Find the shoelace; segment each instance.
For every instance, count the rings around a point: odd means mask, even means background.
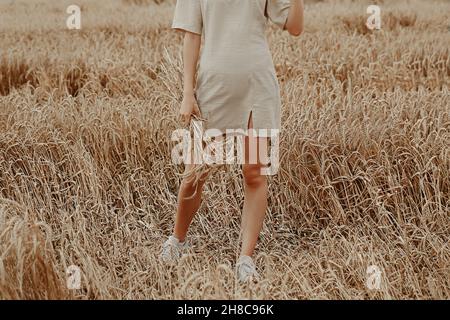
[[[181,254],[181,251],[187,247],[187,243],[186,241],[181,244],[182,243],[175,243],[171,241],[168,241],[163,244],[163,248],[164,254],[176,255],[178,258]]]
[[[248,274],[250,273],[254,273],[256,271],[254,266],[247,263],[243,263],[240,265],[240,269],[244,271],[244,272]]]
[[[258,273],[256,271],[254,264],[246,261],[239,263],[238,268],[240,274],[246,277],[251,276],[258,277]]]

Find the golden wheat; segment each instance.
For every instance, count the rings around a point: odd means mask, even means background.
[[[243,197],[240,168],[234,165],[213,173],[205,188],[204,202],[189,234],[196,247],[176,267],[165,269],[157,259],[161,242],[171,231],[182,167],[171,164],[171,132],[180,127],[175,118],[181,95],[181,34],[169,30],[174,1],[82,1],[82,30],[67,30],[65,25],[67,1],[17,1],[0,5],[0,241],[0,299],[95,299],[252,298],[275,299],[430,299],[450,298],[450,154],[449,81],[450,5],[448,1],[376,1],[382,8],[382,30],[370,31],[365,28],[367,2],[339,1],[307,2],[305,34],[295,39],[271,26],[268,35],[281,87],[283,105],[280,172],[270,179],[269,209],[257,250],[257,262],[265,279],[260,284],[240,286],[234,281],[233,264],[238,254],[239,223]],[[66,269],[70,265],[78,265],[82,271],[82,289],[73,291],[66,289]],[[366,288],[366,268],[375,264],[383,271],[380,291]]]

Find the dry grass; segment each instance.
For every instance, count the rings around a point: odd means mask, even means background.
[[[243,194],[239,167],[233,167],[215,173],[205,187],[204,202],[189,234],[197,247],[176,268],[166,269],[157,261],[160,244],[171,231],[181,168],[170,163],[171,131],[179,127],[175,120],[181,92],[180,56],[181,36],[169,29],[173,3],[146,1],[82,1],[82,31],[65,30],[66,2],[36,1],[32,4],[16,0],[13,5],[1,4],[0,69],[0,299],[35,298],[78,298],[82,299],[175,298],[362,299],[433,299],[450,297],[449,151],[450,123],[449,3],[444,1],[380,1],[385,24],[381,31],[369,32],[364,28],[365,2],[323,2],[307,5],[307,32],[298,40],[271,28],[268,33],[281,86],[283,101],[283,132],[281,140],[281,171],[270,180],[269,210],[257,251],[257,261],[266,280],[249,287],[238,286],[233,279],[233,264],[238,253],[238,234]],[[65,268],[74,263],[83,271],[82,290],[70,291],[65,288]],[[383,270],[382,290],[370,291],[365,286],[367,266],[375,264]]]

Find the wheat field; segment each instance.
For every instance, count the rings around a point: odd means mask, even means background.
[[[157,260],[161,244],[171,232],[182,166],[171,163],[171,133],[182,126],[176,120],[182,92],[182,34],[170,30],[174,1],[127,0],[77,1],[82,11],[82,29],[68,31],[66,7],[76,1],[12,0],[0,3],[0,299],[450,299],[450,93],[450,1],[372,1],[381,7],[382,30],[369,31],[366,27],[368,1],[307,1],[305,16],[306,32],[296,39],[270,25],[267,31],[282,94],[282,132],[280,142],[280,172],[269,179],[269,207],[255,257],[264,279],[257,284],[239,285],[234,278],[234,264],[239,252],[239,230],[243,193],[240,166],[229,166],[213,172],[205,187],[204,200],[188,236],[195,246],[177,266],[166,268]],[[81,289],[69,290],[66,285],[66,267],[76,265],[82,272]],[[368,267],[374,265],[381,271],[381,288],[372,291],[366,284]]]

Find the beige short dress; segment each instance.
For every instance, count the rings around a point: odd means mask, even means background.
[[[290,5],[290,0],[177,0],[172,28],[179,29],[203,35],[204,41],[201,53],[196,85],[196,94],[198,105],[203,117],[207,120],[204,129],[217,129],[224,133],[229,129],[241,129],[246,132],[250,116],[252,116],[253,128],[257,130],[258,136],[268,136],[279,132],[281,125],[281,119],[280,115],[281,103],[279,86],[265,32],[268,19],[283,29],[286,22]]]

